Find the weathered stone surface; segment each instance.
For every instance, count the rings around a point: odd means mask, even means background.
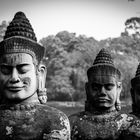
[[[124,131],[123,131],[122,135],[123,135],[124,140],[140,140],[140,115],[133,113],[132,112],[133,117],[133,121],[132,121],[130,126]]]
[[[0,139],[3,140],[44,140],[56,139],[63,140],[69,140],[70,135],[69,131],[70,128],[68,119],[64,113],[46,105],[37,104],[33,105],[17,105],[13,106],[3,105],[0,106],[0,125],[1,123],[0,130]]]
[[[85,111],[77,114],[72,115],[69,117],[71,126],[71,136],[72,140],[98,140],[118,140],[123,139],[121,133],[129,127],[133,119],[133,117],[129,116],[126,114],[121,114],[116,111],[114,112],[102,114],[93,114]]]

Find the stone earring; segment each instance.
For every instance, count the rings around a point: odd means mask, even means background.
[[[46,90],[47,92],[46,88],[39,90],[38,88],[38,98],[41,104],[45,104],[47,101],[47,94]]]
[[[38,96],[38,98],[41,104],[45,104],[47,101],[47,89],[46,89],[43,81],[41,77],[39,75],[38,81],[39,79],[38,83],[39,83],[37,92]]]
[[[120,101],[116,101],[115,106],[116,110],[119,111],[121,110],[121,102]]]

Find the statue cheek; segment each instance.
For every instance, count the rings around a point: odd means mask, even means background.
[[[7,85],[8,81],[9,80],[5,78],[1,79],[0,77],[0,88],[2,88]]]
[[[108,92],[107,95],[111,103],[114,103],[116,100],[117,96],[115,92]]]
[[[91,90],[90,89],[88,95],[89,93],[89,99],[93,100],[95,97],[98,97],[98,92]]]
[[[36,81],[32,81],[30,77],[24,77],[26,78],[21,78],[21,81],[25,87],[29,87],[31,85],[31,81],[34,82]]]

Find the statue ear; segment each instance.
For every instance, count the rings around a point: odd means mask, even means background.
[[[38,74],[39,86],[38,84],[39,88],[38,86],[39,89],[45,88],[46,77],[47,73],[47,66],[46,68],[48,61],[47,62],[48,58],[43,58],[39,65],[38,66]],[[40,80],[41,80],[41,81],[40,82]],[[40,85],[41,84],[43,85]]]
[[[120,96],[122,89],[122,82],[118,82],[117,85],[117,95],[115,105],[117,111],[120,111],[121,109],[121,105]]]
[[[118,82],[117,85],[118,91],[119,97],[122,90],[122,82]]]
[[[43,88],[44,87],[45,89],[45,84],[47,72],[47,69],[45,65],[41,64],[39,64],[38,69],[38,74],[39,78],[38,76],[39,80],[38,78],[39,82],[40,82],[42,83],[39,83],[43,85],[39,85],[39,88]],[[42,81],[40,81],[40,80],[41,80]]]
[[[46,78],[47,70],[45,65],[41,63],[40,63],[38,67],[38,91],[37,92],[39,101],[43,104],[47,102],[47,94],[45,86]]]

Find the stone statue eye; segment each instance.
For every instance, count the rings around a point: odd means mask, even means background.
[[[31,67],[28,65],[24,64],[22,65],[18,65],[17,67],[18,71],[20,74],[24,74],[28,72],[29,70],[30,72]]]
[[[101,85],[96,83],[93,83],[92,85],[92,89],[97,91],[98,90],[100,89]]]
[[[0,67],[0,71],[5,75],[9,75],[12,71],[12,67],[5,65],[1,65]]]
[[[105,84],[104,86],[106,90],[112,90],[115,85],[113,84],[112,84],[108,83],[110,84]]]

